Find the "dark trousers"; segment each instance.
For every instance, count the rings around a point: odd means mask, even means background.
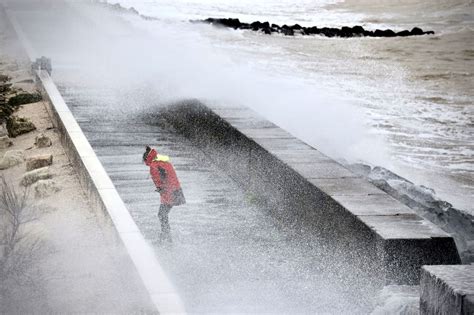
[[[168,215],[172,207],[171,205],[161,204],[159,209],[158,216],[159,219],[161,224],[161,233],[165,235],[169,235],[170,233],[170,227],[169,222]]]

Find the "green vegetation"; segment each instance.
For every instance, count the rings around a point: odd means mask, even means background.
[[[31,94],[33,93],[22,93],[17,95],[10,98],[8,102],[9,106],[14,108],[24,104],[26,104],[38,102],[42,100],[42,98],[41,94],[37,93]]]

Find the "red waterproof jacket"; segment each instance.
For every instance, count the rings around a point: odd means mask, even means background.
[[[152,149],[148,154],[145,160],[145,164],[150,167],[150,173],[153,181],[157,189],[159,190],[162,204],[173,206],[181,205],[185,203],[185,199],[180,184],[173,166],[172,165],[168,156],[163,155],[159,155],[155,149]]]

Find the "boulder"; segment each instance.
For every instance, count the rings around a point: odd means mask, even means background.
[[[0,161],[0,170],[3,170],[17,165],[22,163],[24,159],[24,156],[23,151],[19,150],[10,150],[12,151],[7,151],[3,157]]]
[[[24,104],[34,103],[38,102],[42,100],[42,98],[41,94],[37,93],[31,94],[33,93],[22,93],[11,97],[8,101],[8,105],[12,107],[17,107]]]
[[[41,155],[32,157],[27,160],[26,165],[26,169],[27,171],[31,171],[37,169],[42,168],[46,166],[50,166],[52,164],[53,160],[53,156],[51,154],[47,154],[45,155]]]
[[[272,29],[268,27],[269,28],[263,28],[262,30],[264,33],[268,35],[272,33]]]
[[[345,27],[345,26],[341,28],[340,35],[342,37],[353,37],[353,29],[349,27]]]
[[[294,34],[294,33],[293,29],[289,28],[282,28],[282,33],[287,36],[293,36]]]
[[[11,118],[7,120],[7,129],[10,137],[16,137],[16,136],[30,132],[36,129],[36,127],[28,118],[24,118],[15,116],[12,116]]]
[[[46,180],[40,180],[35,183],[32,187],[34,191],[35,195],[35,198],[45,198],[50,196],[60,191],[61,189],[54,180],[48,179]]]
[[[5,149],[13,145],[13,143],[10,138],[6,135],[2,136],[0,136],[0,149]]]
[[[319,34],[319,29],[315,26],[311,27],[305,28],[305,33],[308,34]]]
[[[406,30],[399,32],[395,35],[402,37],[406,37],[411,35],[410,31]]]
[[[353,34],[362,35],[363,35],[365,30],[364,29],[362,26],[357,25],[353,27],[352,26],[352,30]]]
[[[52,140],[48,137],[42,133],[35,137],[35,143],[34,143],[37,148],[41,148],[50,147],[52,144]]]
[[[262,23],[260,21],[256,21],[252,23],[249,25],[253,28],[251,29],[258,29],[263,27]]]
[[[335,28],[329,28],[325,27],[321,29],[321,34],[326,35],[324,36],[331,37],[340,36],[340,32],[339,29]]]
[[[410,31],[412,32],[410,32],[412,36],[422,35],[424,34],[423,30],[417,27],[415,27]]]
[[[29,186],[35,183],[40,180],[50,179],[53,177],[52,176],[49,170],[49,167],[45,167],[31,171],[25,173],[22,178],[20,183],[24,186]]]

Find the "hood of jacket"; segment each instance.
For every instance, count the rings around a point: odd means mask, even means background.
[[[148,154],[146,160],[145,159],[145,164],[148,166],[150,166],[152,162],[169,162],[170,160],[169,156],[157,154],[159,153],[154,149],[152,149]]]

